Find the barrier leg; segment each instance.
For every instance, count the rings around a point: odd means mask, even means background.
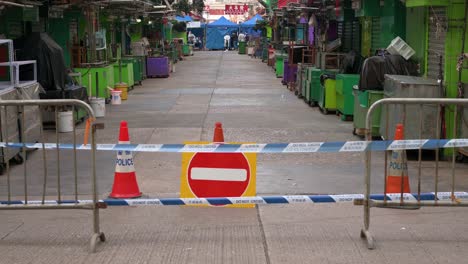
[[[90,250],[92,253],[96,252],[96,246],[99,238],[100,242],[105,242],[106,239],[104,233],[100,231],[100,225],[99,210],[101,207],[97,197],[98,193],[97,187],[96,170],[96,139],[95,135],[97,129],[102,129],[104,124],[93,124],[92,129],[92,157],[93,169],[92,167],[93,181],[92,185],[93,191],[93,226],[94,232],[91,239],[90,244]]]
[[[368,230],[362,229],[361,232],[361,238],[366,239],[367,243],[367,248],[370,249],[374,249],[374,240],[372,236]]]
[[[93,211],[93,217],[94,221],[93,222],[94,232],[91,239],[90,244],[90,249],[91,253],[95,253],[96,251],[96,246],[99,238],[100,243],[101,242],[105,242],[106,240],[105,234],[104,233],[100,231],[99,211],[99,205],[97,204],[95,204]]]
[[[365,155],[366,161],[365,159],[366,164],[365,189],[366,187],[363,208],[364,206],[364,227],[361,231],[361,238],[366,239],[368,249],[374,249],[374,241],[372,236],[369,231],[370,221],[370,186],[371,164],[371,151],[366,151]],[[371,123],[370,122],[366,131],[367,140],[372,140],[372,135],[370,127],[371,127]]]

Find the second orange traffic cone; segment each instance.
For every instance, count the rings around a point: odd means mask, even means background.
[[[142,196],[138,186],[133,160],[133,156],[131,151],[118,151],[115,169],[115,174],[113,186],[112,191],[109,197],[114,198],[136,198]],[[119,137],[119,144],[130,144],[127,122],[123,120],[121,123]]]
[[[224,137],[223,133],[222,124],[221,122],[217,122],[216,124],[215,122],[215,128],[213,138],[213,142],[216,143],[223,143],[224,141]]]
[[[388,173],[386,185],[386,193],[410,193],[410,187],[409,182],[407,161],[406,154],[405,150],[393,150],[391,154],[390,160],[388,164]],[[402,124],[397,124],[395,135],[395,140],[404,140],[404,128]]]

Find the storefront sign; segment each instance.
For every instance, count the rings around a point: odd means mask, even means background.
[[[248,6],[246,5],[226,5],[225,8],[225,14],[230,15],[242,15],[247,12],[248,12]]]
[[[210,15],[223,15],[225,14],[225,10],[219,9],[211,9],[209,12]]]

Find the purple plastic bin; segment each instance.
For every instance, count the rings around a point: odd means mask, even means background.
[[[288,81],[291,83],[295,83],[297,78],[297,70],[298,72],[297,64],[291,64],[293,65],[289,65],[289,72]]]
[[[168,57],[148,57],[147,60],[147,76],[150,77],[168,77],[169,75],[169,66]]]
[[[288,60],[285,59],[283,62],[283,75],[282,84],[285,85],[287,84],[290,77],[289,78],[290,74],[289,64]]]

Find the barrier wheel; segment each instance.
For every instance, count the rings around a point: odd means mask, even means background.
[[[361,238],[366,240],[367,244],[367,248],[371,250],[372,248],[373,250],[375,246],[374,244],[374,240],[372,236],[369,231],[361,230],[361,235],[360,233]]]
[[[102,231],[99,236],[99,238],[101,242],[105,242],[106,240],[106,239],[105,235]]]
[[[467,163],[468,161],[468,156],[463,155],[465,154],[459,153],[460,154],[456,155],[456,162],[461,163]]]
[[[22,154],[19,154],[15,155],[12,159],[13,162],[18,165],[22,164],[24,162],[24,158],[20,155]]]
[[[369,250],[370,248],[370,250],[375,248],[375,245],[373,237],[369,235],[367,238],[367,246]]]
[[[95,253],[96,252],[96,248],[97,242],[100,236],[100,234],[95,233],[92,237],[90,243],[90,249],[91,253]]]

